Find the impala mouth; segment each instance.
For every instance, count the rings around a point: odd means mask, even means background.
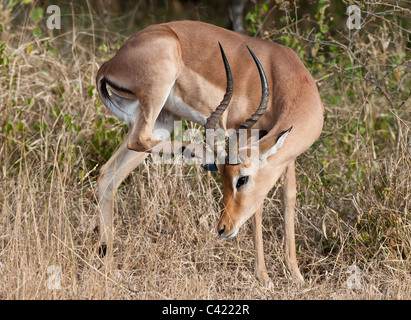
[[[238,228],[235,228],[234,231],[227,235],[223,234],[225,233],[220,233],[220,237],[226,239],[232,238],[236,236],[238,232]]]

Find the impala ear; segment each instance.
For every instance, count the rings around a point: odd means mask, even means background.
[[[259,143],[260,160],[265,160],[270,156],[278,152],[278,151],[281,147],[283,144],[285,139],[290,132],[293,127],[290,127],[289,129],[279,135],[275,135],[267,137],[262,139]]]

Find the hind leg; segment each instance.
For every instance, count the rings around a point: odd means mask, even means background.
[[[294,225],[294,221],[296,197],[296,186],[295,167],[295,163],[293,160],[288,166],[285,171],[283,176],[284,178],[284,182],[282,188],[282,198],[284,213],[284,240],[285,258],[285,262],[286,266],[290,272],[294,281],[298,282],[302,282],[304,281],[299,269],[296,256],[295,236]]]
[[[163,82],[154,84],[144,97],[140,97],[140,108],[135,123],[131,132],[127,147],[132,150],[139,152],[155,153],[159,152],[166,153],[170,155],[177,155],[183,153],[184,156],[189,158],[193,157],[203,159],[203,163],[214,163],[214,154],[204,146],[200,144],[194,143],[167,141],[161,140],[153,134],[153,130],[158,121],[160,114],[172,112],[172,110],[166,111],[164,106],[174,85],[174,81],[161,79]]]

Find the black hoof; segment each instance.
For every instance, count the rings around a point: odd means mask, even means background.
[[[99,253],[100,258],[104,258],[106,256],[107,250],[107,246],[108,245],[104,244],[100,246],[99,245],[98,251],[98,255]]]

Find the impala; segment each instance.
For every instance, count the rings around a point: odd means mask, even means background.
[[[119,50],[115,56],[101,66],[97,75],[97,86],[99,95],[104,105],[120,119],[128,123],[130,130],[124,142],[106,164],[101,168],[97,186],[100,211],[100,248],[105,255],[113,250],[113,201],[115,193],[124,178],[142,162],[148,153],[167,150],[172,153],[192,154],[192,144],[183,143],[177,148],[172,141],[161,140],[154,132],[160,127],[172,132],[174,121],[183,118],[205,126],[207,130],[218,128],[225,131],[243,129],[248,132],[256,128],[260,133],[257,139],[249,138],[236,163],[218,163],[224,189],[222,213],[217,228],[218,234],[225,239],[236,235],[239,229],[249,218],[253,217],[253,236],[255,256],[255,275],[264,286],[270,283],[265,263],[262,239],[262,221],[263,201],[280,177],[284,212],[285,263],[294,280],[304,280],[298,268],[295,249],[294,210],[296,196],[295,159],[312,145],[321,133],[323,122],[323,106],[314,80],[294,51],[271,41],[253,38],[201,22],[181,21],[149,26],[132,36]],[[217,169],[216,164],[205,159],[215,159],[209,147],[202,146],[204,152],[198,157],[203,158],[207,170]]]

